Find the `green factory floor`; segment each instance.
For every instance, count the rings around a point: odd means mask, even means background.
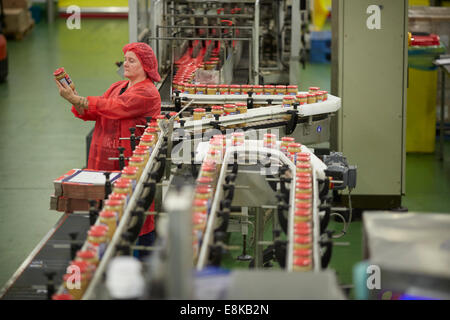
[[[2,184],[0,188],[0,287],[6,282],[60,217],[61,213],[49,210],[50,195],[53,191],[52,180],[70,169],[84,167],[86,152],[85,138],[93,124],[73,118],[67,103],[60,97],[56,89],[52,73],[57,67],[64,66],[74,81],[80,95],[100,95],[114,82],[119,80],[114,63],[122,59],[121,48],[128,40],[128,24],[126,20],[105,20],[83,19],[80,30],[68,30],[64,20],[58,19],[52,27],[44,22],[37,23],[31,34],[21,41],[8,41],[9,65],[8,82],[0,84],[0,135],[2,139],[0,146],[0,180]],[[436,212],[450,212],[450,144],[446,142],[446,159],[443,163],[436,160],[436,155],[408,155],[406,162],[406,195],[402,203],[411,211]],[[346,236],[338,241],[345,245],[336,246],[330,266],[336,270],[341,284],[351,284],[352,266],[362,258],[361,241],[361,221],[356,221],[350,227]],[[301,90],[312,84],[330,90],[330,65],[308,65],[301,75]],[[341,224],[333,222],[331,227],[341,229]],[[237,256],[240,251],[233,251],[230,256]]]

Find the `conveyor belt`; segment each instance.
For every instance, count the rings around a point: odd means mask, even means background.
[[[80,214],[64,214],[51,230],[41,241],[8,282],[2,290],[0,294],[0,299],[11,300],[43,300],[47,299],[47,285],[48,279],[44,273],[55,272],[54,278],[55,290],[61,284],[62,278],[71,259],[71,239],[69,234],[73,233],[77,233],[75,242],[83,243],[90,225],[88,215]]]

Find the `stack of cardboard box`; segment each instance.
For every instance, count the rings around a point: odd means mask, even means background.
[[[34,25],[34,21],[31,16],[31,13],[29,9],[31,5],[31,0],[2,0],[3,5],[4,17],[4,33],[8,35],[14,35],[19,38]]]

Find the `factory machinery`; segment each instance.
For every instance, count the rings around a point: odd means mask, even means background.
[[[333,239],[343,235],[351,219],[350,191],[356,186],[356,167],[348,165],[344,154],[313,146],[330,140],[329,120],[341,107],[341,99],[313,86],[308,92],[299,92],[296,81],[276,86],[258,84],[266,78],[260,64],[260,29],[271,30],[270,23],[258,15],[273,9],[268,1],[235,1],[227,3],[212,1],[130,1],[130,39],[149,42],[156,51],[163,80],[157,85],[163,101],[161,115],[153,119],[149,118],[143,136],[135,136],[135,128],[130,128],[130,137],[121,137],[135,152],[140,148],[142,159],[126,159],[121,148],[116,159],[122,170],[122,177],[113,184],[106,176],[104,201],[92,202],[89,212],[66,213],[32,253],[2,290],[2,299],[320,299],[341,299],[345,297],[332,270],[327,269],[332,253]],[[156,222],[156,241],[153,247],[137,246],[136,241],[147,215],[154,215]],[[337,235],[326,228],[332,216],[344,219],[344,231]],[[334,206],[341,190],[348,190],[349,208]],[[299,1],[292,1],[292,20],[303,12]],[[245,268],[228,268],[230,258],[247,263]],[[233,234],[242,237],[242,245],[233,247],[228,240]],[[279,40],[278,61],[282,71],[284,41]],[[135,251],[152,253],[139,261],[131,257]],[[112,207],[106,203],[113,198],[124,200]],[[270,227],[270,239],[263,232]],[[289,2],[276,2],[283,6]],[[350,219],[342,218],[345,212]]]

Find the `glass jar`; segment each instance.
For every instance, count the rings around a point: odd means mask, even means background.
[[[245,103],[236,103],[235,105],[239,114],[247,113],[247,104]]]
[[[297,257],[310,258],[312,255],[312,250],[310,249],[296,249],[298,250],[294,250],[293,253],[294,257],[299,258]]]
[[[196,87],[196,92],[194,93],[199,94],[206,94],[206,85],[204,84],[197,84]]]
[[[312,191],[312,184],[310,183],[302,183],[297,181],[296,186],[296,194],[301,193],[311,193]]]
[[[87,250],[78,250],[76,254],[76,259],[74,260],[85,261],[96,266],[100,263],[99,262],[98,258],[93,251]]]
[[[195,199],[207,200],[212,198],[212,188],[203,185],[201,186],[197,186],[195,192]]]
[[[229,86],[225,84],[220,84],[222,85],[218,85],[218,88],[219,92],[221,95],[225,95],[229,94]]]
[[[310,193],[296,193],[295,198],[295,202],[298,203],[311,203],[312,201],[312,194]]]
[[[185,85],[185,93],[188,94],[194,94],[196,93],[196,89],[195,84],[193,84],[189,83]]]
[[[309,93],[311,94],[307,94],[307,103],[310,104],[316,103],[316,97],[315,93]]]
[[[322,96],[322,101],[327,101],[328,99],[328,91],[322,91],[323,97]]]
[[[74,90],[75,90],[75,86],[70,77],[67,73],[66,73],[64,68],[60,68],[54,71],[56,72],[53,73],[56,80],[62,84],[65,84]]]
[[[275,148],[276,146],[276,135],[274,134],[264,134],[263,145],[264,148]]]
[[[202,165],[201,170],[202,172],[201,176],[210,177],[214,179],[216,175],[216,168],[215,166],[207,165]]]
[[[296,171],[296,178],[298,179],[307,178],[311,179],[312,177],[312,175],[310,171]]]
[[[192,217],[193,229],[196,230],[204,230],[206,226],[207,217],[208,216],[201,212],[194,212]]]
[[[240,95],[241,93],[241,86],[239,85],[230,85],[229,88],[230,88],[229,91],[231,95]]]
[[[226,104],[225,103],[224,108],[225,115],[233,115],[237,113],[236,110],[236,106],[233,104]]]
[[[253,92],[257,95],[262,95],[264,92],[264,86],[260,85],[253,85]]]
[[[106,237],[109,242],[112,238],[116,229],[118,221],[118,212],[102,210],[99,215],[99,220],[100,224],[106,225],[108,228],[108,230],[106,234]]]
[[[310,173],[312,172],[311,165],[310,163],[304,162],[300,162],[296,164],[296,171],[297,173],[301,172],[305,172]]]
[[[314,93],[320,90],[320,88],[318,87],[310,87],[309,90],[310,95],[312,93]]]
[[[211,112],[213,115],[217,115],[222,116],[224,113],[223,107],[221,106],[216,105],[211,107]]]
[[[124,182],[122,182],[116,181],[113,186],[113,192],[116,193],[123,194],[127,196],[127,202],[130,196],[132,192],[132,186],[131,182],[122,181]]]
[[[287,91],[286,91],[287,89],[285,85],[277,85],[276,87],[276,91],[275,91],[277,95],[286,95]]]
[[[138,173],[139,169],[136,167],[131,166],[127,166],[122,170],[121,174],[121,178],[130,179],[130,182],[131,180],[133,191],[135,187],[138,180]],[[148,152],[144,150],[135,150],[133,153],[134,156],[136,156],[135,153],[138,152],[146,154],[148,158]]]
[[[211,85],[207,85],[207,94],[210,95],[215,95],[219,92],[218,91],[217,85],[209,84]]]
[[[295,165],[297,160],[296,155],[297,153],[301,152],[301,144],[299,143],[289,143],[288,146],[288,156],[291,161],[292,161]]]
[[[311,249],[312,245],[312,241],[311,237],[305,236],[307,237],[301,236],[296,236],[298,237],[294,237],[294,249]]]
[[[128,165],[132,167],[136,167],[138,168],[137,175],[137,180],[139,180],[141,176],[143,170],[146,163],[143,157],[132,156],[129,160]]]
[[[208,206],[208,201],[203,199],[194,199],[193,206],[193,212],[197,212],[204,213],[205,215],[207,214]]]
[[[283,107],[287,108],[292,107],[292,106],[295,102],[295,98],[296,97],[288,95],[290,96],[284,96],[283,101],[282,100]]]
[[[195,108],[193,114],[193,120],[202,120],[202,119],[206,118],[206,110],[203,108]]]
[[[308,153],[300,152],[301,153],[297,153],[296,158],[297,156],[297,163],[301,162],[306,163],[310,163],[310,161],[311,159],[309,154]]]
[[[210,187],[212,187],[213,179],[210,177],[202,176],[197,179],[197,184],[198,186],[203,185]]]
[[[111,194],[108,200],[105,200],[103,209],[109,211],[113,211],[118,213],[118,220],[120,221],[121,217],[122,219],[123,211],[124,207],[126,203],[126,196],[123,194]]]
[[[214,70],[216,68],[217,64],[215,61],[207,61],[207,63],[206,61],[204,65],[205,69],[206,70]]]
[[[295,138],[291,137],[283,137],[281,140],[280,151],[282,151],[287,157],[288,153],[288,145],[292,143],[295,143]]]
[[[287,88],[287,94],[290,95],[296,96],[298,93],[298,86],[296,85],[288,85]]]
[[[296,94],[297,103],[298,101],[299,105],[304,105],[308,103],[307,101],[308,95],[306,94],[298,94],[297,96]]]
[[[87,249],[92,251],[95,252],[99,260],[101,259],[106,249],[107,238],[106,237],[108,229],[107,227],[103,228],[98,228],[101,227],[97,225],[93,225],[88,232],[87,243]]]
[[[235,132],[231,134],[232,146],[240,146],[244,145],[245,140],[245,136],[243,132]]]
[[[311,209],[304,209],[296,208],[295,212],[294,213],[294,222],[307,222],[311,221],[312,217],[311,213]]]
[[[140,157],[144,158],[144,162],[146,163],[147,162],[149,158],[149,154],[147,150],[141,150],[135,149],[132,154],[133,157]]]
[[[275,93],[275,86],[273,85],[264,85],[264,94],[267,95],[274,95]]]
[[[148,135],[153,135],[154,137],[155,143],[158,139],[158,133],[156,128],[154,127],[147,127],[144,131],[143,136]]]
[[[241,85],[241,94],[248,94],[248,92],[252,91],[252,85]]]
[[[151,153],[151,151],[155,145],[156,144],[156,140],[154,135],[144,135],[140,137],[139,147],[148,147],[149,149],[149,153]]]
[[[306,258],[300,257],[302,258],[298,258],[294,259],[293,266],[293,270],[296,271],[302,272],[311,271],[312,269],[312,261],[310,258]]]
[[[81,300],[86,289],[88,284],[88,280],[86,276],[80,274],[79,279],[76,274],[67,274],[67,273],[63,275],[63,285],[65,289],[72,298],[73,296],[73,300]]]

